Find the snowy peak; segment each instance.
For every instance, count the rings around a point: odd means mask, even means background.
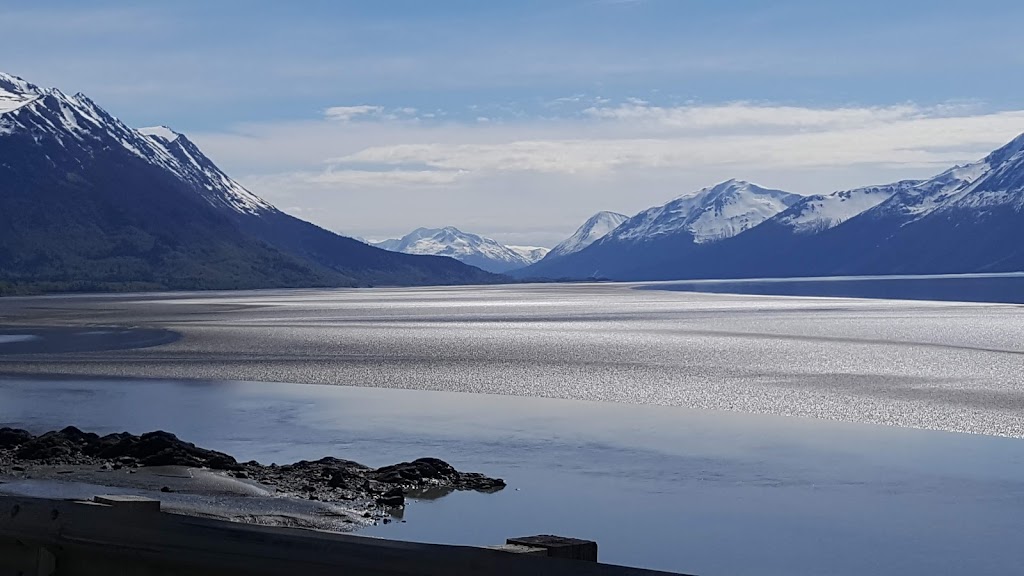
[[[589,218],[573,235],[559,244],[547,254],[546,258],[556,258],[580,251],[607,235],[628,219],[626,215],[608,211],[602,211]]]
[[[83,94],[68,95],[57,89],[42,89],[12,75],[0,73],[0,137],[20,134],[29,135],[37,142],[50,141],[66,149],[76,148],[85,151],[120,148],[145,162],[170,172],[179,179],[189,184],[211,205],[240,213],[257,214],[275,209],[226,175],[189,140],[165,126],[135,130],[108,113]]]
[[[935,212],[960,209],[982,209],[987,207],[1008,205],[1018,210],[1024,209],[1024,133],[977,162],[951,168],[932,178],[899,192],[868,213],[878,217],[895,217],[904,219],[908,222],[919,220]]]
[[[538,260],[537,251],[547,249],[532,247],[511,247],[503,245],[493,239],[461,231],[456,227],[433,228],[418,228],[400,239],[387,240],[375,243],[377,247],[392,251],[410,254],[447,256],[491,272],[499,273],[527,266]]]
[[[994,151],[983,160],[991,166],[1000,166],[1020,160],[1021,153],[1024,151],[1024,132],[1005,145]]]
[[[863,187],[850,190],[834,192],[826,195],[816,195],[805,197],[772,219],[773,221],[790,228],[797,234],[812,234],[837,226],[853,217],[873,208],[897,194],[914,188],[923,182],[918,180],[907,180],[887,185]]]
[[[10,75],[0,72],[0,114],[14,110],[38,98],[43,95],[43,91],[36,86],[18,77]]]
[[[709,243],[731,237],[756,226],[786,209],[800,200],[801,196],[778,190],[764,188],[745,181],[733,179],[678,198],[662,206],[650,208],[629,219],[606,237],[605,241],[644,241],[675,234],[684,233],[691,235],[695,243]]]
[[[1005,146],[997,150],[985,158],[984,163],[989,169],[965,188],[963,194],[942,209],[967,209],[976,210],[999,206],[1008,206],[1019,212],[1024,210],[1024,135],[1021,135]]]

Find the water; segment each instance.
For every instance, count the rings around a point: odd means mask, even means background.
[[[402,539],[491,546],[511,536],[550,532],[598,540],[603,561],[696,573],[703,575],[882,574],[903,575],[944,573],[1011,574],[1024,563],[1018,536],[1024,532],[1024,445],[1016,440],[790,418],[664,407],[435,392],[229,382],[108,381],[0,379],[0,421],[41,431],[70,423],[101,432],[170,428],[186,439],[248,459],[278,463],[333,454],[377,466],[431,454],[463,468],[505,477],[510,487],[497,494],[456,493],[437,500],[411,502],[402,522],[370,528],[368,534]]]
[[[1024,437],[1024,307],[1017,305],[706,294],[636,289],[632,286],[604,284],[360,290],[313,290],[0,300],[1,321],[20,324],[89,323],[93,332],[105,325],[148,326],[145,342],[164,345],[125,351],[104,337],[90,340],[94,346],[47,354],[50,340],[0,345],[0,372],[310,383],[484,393],[664,405],[810,417]],[[34,347],[33,353],[3,351],[12,346]],[[183,335],[168,344],[165,329]],[[82,341],[67,335],[68,346]]]
[[[1024,304],[1024,273],[1001,273],[916,276],[889,276],[723,280],[705,280],[653,283],[649,288],[712,293],[868,298],[1009,303]]]
[[[689,293],[629,285],[595,284],[362,290],[318,290],[0,299],[0,334],[39,337],[0,345],[0,421],[40,430],[74,424],[99,431],[169,429],[194,442],[250,459],[281,462],[332,454],[377,465],[433,454],[463,468],[506,477],[512,487],[497,495],[457,494],[409,506],[404,523],[372,528],[371,533],[397,538],[490,545],[515,535],[549,532],[599,540],[605,561],[707,574],[1015,574],[1024,561],[1018,538],[1024,526],[1024,306],[999,304]],[[85,376],[119,376],[123,380],[86,381]]]

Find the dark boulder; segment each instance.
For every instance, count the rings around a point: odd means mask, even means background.
[[[17,447],[33,439],[33,435],[27,431],[5,427],[0,429],[0,449],[8,449]]]
[[[481,474],[460,472],[449,464],[437,458],[422,458],[410,462],[406,462],[380,468],[371,472],[369,476],[380,483],[417,487],[434,486],[450,486],[456,489],[465,490],[494,491],[505,487],[505,482],[500,479],[489,478]]]
[[[106,459],[132,459],[144,466],[174,466],[207,467],[220,470],[237,470],[242,469],[234,458],[226,454],[198,447],[194,444],[182,441],[173,434],[162,431],[156,431],[137,436],[126,433],[109,435],[98,439],[90,449],[91,455]]]
[[[51,431],[22,443],[16,454],[19,459],[34,461],[46,461],[64,463],[73,463],[81,458],[83,447],[87,445],[89,441],[99,437],[94,434],[89,435],[73,427],[69,427],[59,431]]]
[[[404,506],[405,502],[405,492],[400,488],[393,488],[376,499],[376,503],[381,506],[396,507]]]

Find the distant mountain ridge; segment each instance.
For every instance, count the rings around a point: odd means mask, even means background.
[[[755,226],[784,210],[799,200],[802,196],[782,191],[763,188],[745,181],[733,179],[675,199],[664,205],[651,208],[631,217],[599,242],[632,241],[649,241],[661,237],[683,234],[688,235],[697,244],[716,241],[736,235]]]
[[[543,258],[547,253],[547,249],[540,247],[528,247],[506,246],[490,238],[464,232],[454,227],[435,228],[419,228],[400,238],[373,243],[373,245],[387,250],[409,254],[426,254],[440,256],[447,256],[489,272],[502,273],[527,266]]]
[[[713,243],[736,235],[755,227],[798,202],[802,196],[778,190],[765,188],[745,181],[733,179],[676,198],[663,205],[652,207],[624,220],[616,227],[583,249],[556,259],[549,258],[529,267],[515,271],[512,275],[522,278],[543,278],[572,279],[598,277],[616,277],[620,269],[627,267],[657,266],[669,254],[677,255],[692,250],[699,245]]]
[[[56,89],[42,89],[18,77],[0,74],[0,290],[90,290],[289,287],[294,286],[353,286],[377,284],[431,284],[493,282],[498,278],[449,259],[392,254],[337,235],[283,213],[227,176],[186,137],[164,127],[139,131],[125,125],[82,94],[68,95]]]
[[[602,211],[592,216],[571,236],[554,247],[545,257],[553,259],[571,254],[582,250],[602,238],[615,229],[629,218],[625,215],[608,211]]]
[[[813,196],[795,196],[733,179],[639,213],[587,248],[557,259],[547,259],[512,274],[522,278],[648,280],[890,274],[1013,272],[1024,270],[1024,134],[976,162],[951,168],[930,179],[905,181]]]

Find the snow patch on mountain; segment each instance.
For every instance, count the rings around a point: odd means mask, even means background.
[[[785,210],[803,197],[779,190],[768,189],[743,181],[733,179],[676,199],[664,205],[650,208],[629,219],[609,234],[603,241],[644,241],[680,233],[690,234],[696,244],[709,243],[731,237],[756,226]]]
[[[161,138],[168,142],[172,142],[178,138],[181,135],[164,125],[159,126],[139,128],[138,131],[142,134],[148,136],[153,136]]]
[[[175,173],[181,178],[194,183],[199,189],[207,192],[206,197],[211,203],[224,205],[238,212],[256,214],[276,210],[272,205],[249,191],[236,181],[228,176],[208,158],[185,136],[162,126],[163,129],[148,134],[141,132],[154,150],[158,151],[155,161]]]
[[[918,180],[907,180],[887,185],[862,187],[850,190],[834,192],[826,195],[816,195],[805,197],[775,217],[773,221],[791,228],[797,234],[812,234],[837,226],[853,217],[873,208],[900,192],[914,188],[923,182]]]
[[[0,114],[15,110],[42,96],[43,92],[37,87],[20,78],[0,72]]]
[[[550,250],[546,257],[551,258],[559,257],[574,253],[584,249],[607,235],[627,220],[629,216],[609,211],[602,211],[589,218],[574,234]]]
[[[507,248],[520,255],[525,260],[531,264],[542,260],[552,250],[546,247],[528,246],[505,245]]]

